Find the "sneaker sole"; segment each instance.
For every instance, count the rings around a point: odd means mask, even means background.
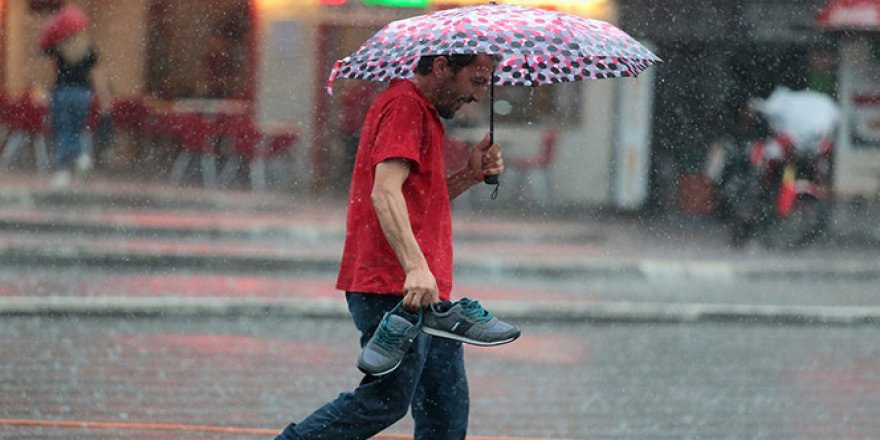
[[[518,334],[510,338],[502,340],[489,342],[476,340],[460,335],[428,327],[422,327],[421,331],[430,335],[435,336],[442,337],[470,344],[485,347],[491,347],[505,344],[515,341],[520,335]]]
[[[357,368],[364,374],[376,377],[381,377],[385,376],[389,374],[398,368],[402,362],[402,360],[389,369],[379,372],[372,372],[365,369],[360,366],[362,365],[357,364]]]

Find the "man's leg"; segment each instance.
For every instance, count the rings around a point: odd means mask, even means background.
[[[412,412],[415,423],[414,440],[448,440],[465,439],[468,425],[469,405],[469,392],[463,357],[463,348],[461,342],[439,337],[432,337],[427,357],[412,405]]]
[[[343,393],[335,400],[326,404],[298,424],[290,424],[276,440],[301,439],[356,440],[370,438],[405,416],[413,397],[429,349],[431,337],[420,333],[396,370],[386,376],[378,377],[366,376],[358,387],[350,393]],[[353,293],[348,293],[347,298],[351,314],[356,326],[361,332],[361,347],[367,343],[378,326],[384,314],[400,302],[401,298],[396,296]]]

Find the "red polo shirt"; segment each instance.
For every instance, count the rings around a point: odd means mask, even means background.
[[[348,208],[346,238],[337,285],[338,289],[346,291],[402,295],[405,275],[399,260],[384,236],[371,200],[376,165],[389,158],[407,158],[411,164],[410,173],[402,188],[415,237],[437,282],[441,299],[450,300],[453,261],[450,201],[447,188],[443,147],[444,129],[438,112],[410,80],[393,80],[388,89],[378,96],[367,113],[355,162]]]

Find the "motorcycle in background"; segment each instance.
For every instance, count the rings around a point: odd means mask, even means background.
[[[711,150],[706,172],[718,185],[719,215],[730,225],[732,245],[739,247],[755,237],[768,248],[796,248],[810,245],[827,230],[831,212],[831,189],[833,138],[838,116],[837,106],[831,98],[813,91],[793,91],[780,86],[766,100],[754,100],[750,102],[751,109],[767,121],[771,134],[761,139],[736,142],[723,142]]]

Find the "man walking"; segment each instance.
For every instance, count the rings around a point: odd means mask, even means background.
[[[489,144],[488,136],[470,150],[467,165],[447,177],[444,160],[444,129],[440,118],[450,119],[464,104],[479,101],[486,96],[492,78],[495,60],[487,55],[422,56],[412,80],[393,80],[388,89],[376,98],[366,117],[355,162],[348,208],[347,233],[337,287],[345,292],[354,323],[361,333],[361,346],[368,344],[374,334],[395,335],[384,316],[402,303],[405,315],[421,317],[421,310],[450,299],[452,286],[452,241],[450,200],[484,180],[485,176],[504,172],[499,144]],[[411,407],[415,425],[414,439],[465,439],[468,421],[469,395],[461,343],[449,338],[434,337],[423,333],[417,335],[388,374],[366,376],[356,389],[323,406],[300,423],[289,425],[277,439],[367,439],[404,417]],[[481,316],[492,316],[480,308]]]

